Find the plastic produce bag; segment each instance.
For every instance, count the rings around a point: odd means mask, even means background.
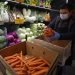
[[[1,15],[4,22],[9,22],[9,16],[7,10],[2,8],[1,11]]]

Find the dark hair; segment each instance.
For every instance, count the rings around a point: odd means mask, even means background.
[[[69,4],[65,4],[67,3],[63,4],[60,6],[60,9],[68,9],[70,12],[72,10],[72,6]]]

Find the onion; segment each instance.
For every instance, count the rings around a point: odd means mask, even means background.
[[[22,41],[18,39],[14,39],[15,44],[16,43],[20,43]]]
[[[17,34],[15,33],[17,32],[11,32],[13,33],[9,33],[9,34],[14,36],[14,38],[18,38]]]
[[[12,35],[8,35],[7,34],[6,39],[11,42],[14,41],[14,36]]]

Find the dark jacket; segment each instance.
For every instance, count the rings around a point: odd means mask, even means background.
[[[75,18],[70,17],[68,20],[63,21],[59,18],[61,17],[58,17],[54,19],[49,25],[49,27],[50,27],[60,34],[60,38],[58,39],[63,40],[72,40],[71,54],[71,59],[75,60]]]
[[[72,18],[71,17],[67,20],[61,20],[59,16],[53,20],[49,25],[49,27],[50,27],[60,34],[60,38],[58,39],[70,40],[74,40],[75,38],[75,20]]]

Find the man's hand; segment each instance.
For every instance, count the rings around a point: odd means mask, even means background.
[[[45,28],[43,33],[45,34],[42,34],[46,37],[50,37],[54,35],[54,30],[53,30],[50,28],[47,27]]]
[[[52,42],[50,41],[58,40],[60,38],[60,34],[59,33],[55,31],[50,28],[45,28],[44,31],[44,37],[47,42]]]

